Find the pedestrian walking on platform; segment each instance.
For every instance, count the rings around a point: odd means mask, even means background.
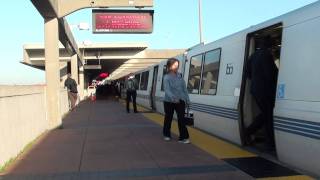
[[[71,78],[71,74],[69,73],[68,72],[68,76],[64,83],[64,84],[68,91],[68,97],[70,105],[70,109],[73,110],[75,107],[76,103],[78,99],[78,95],[77,84],[75,80]]]
[[[133,74],[130,74],[125,82],[126,93],[127,97],[126,98],[126,107],[127,113],[130,113],[130,109],[129,107],[130,105],[130,101],[132,101],[134,110],[134,113],[137,113],[136,99],[138,86],[138,83]]]

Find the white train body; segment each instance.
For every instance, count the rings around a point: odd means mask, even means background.
[[[274,110],[274,126],[277,156],[280,161],[320,176],[320,69],[320,1],[310,5],[247,29],[209,44],[195,46],[177,57],[181,63],[180,70],[187,84],[196,82],[190,81],[190,69],[192,58],[200,54],[205,56],[209,51],[216,55],[220,53],[220,60],[211,67],[217,74],[217,82],[212,80],[207,86],[217,85],[216,89],[202,90],[213,95],[205,95],[195,90],[189,93],[195,118],[195,127],[212,134],[243,146],[243,128],[247,127],[249,118],[254,110],[251,106],[247,83],[244,73],[245,69],[245,63],[252,50],[252,38],[261,34],[271,34],[280,41],[280,65],[278,77],[276,104]],[[138,91],[137,103],[146,107],[154,109],[163,114],[163,102],[164,92],[161,88],[164,68],[165,68],[166,60],[143,71],[137,73],[149,72],[147,80],[142,80],[147,82],[147,86]],[[206,82],[200,82],[201,86],[206,86]],[[213,78],[206,74],[206,79]],[[205,71],[205,68],[201,67],[201,71]],[[197,74],[195,69],[193,74]],[[203,73],[200,77],[204,78]]]

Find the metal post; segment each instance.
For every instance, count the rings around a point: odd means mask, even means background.
[[[199,14],[199,28],[200,42],[201,44],[203,42],[202,33],[202,14],[201,3],[202,5],[201,0],[198,0]]]
[[[74,54],[71,58],[71,75],[73,79],[78,83],[76,84],[79,84],[78,73],[78,57],[76,53],[75,56]]]
[[[82,65],[79,70],[79,90],[80,100],[84,100],[84,88],[85,84],[84,69]]]

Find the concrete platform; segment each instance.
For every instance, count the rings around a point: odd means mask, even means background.
[[[72,179],[76,180],[81,179],[115,179],[170,180],[182,180],[193,179],[197,180],[228,179],[253,179],[252,177],[234,167],[222,160],[215,157],[192,144],[181,144],[177,142],[177,137],[169,143],[162,140],[162,127],[156,123],[150,120],[140,113],[136,114],[133,113],[127,114],[122,103],[112,100],[104,100],[102,101],[90,102],[88,101],[83,103],[66,117],[63,122],[63,129],[58,129],[50,132],[40,139],[32,149],[22,155],[6,172],[0,179],[61,179],[63,180]]]

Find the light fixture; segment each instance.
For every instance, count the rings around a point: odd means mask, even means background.
[[[78,29],[81,30],[88,30],[86,31],[90,30],[90,28],[89,24],[85,22],[82,22],[78,24]]]
[[[86,31],[90,30],[90,25],[86,22],[81,22],[77,24],[70,24],[71,31],[72,30],[76,29],[79,30],[86,30]]]

